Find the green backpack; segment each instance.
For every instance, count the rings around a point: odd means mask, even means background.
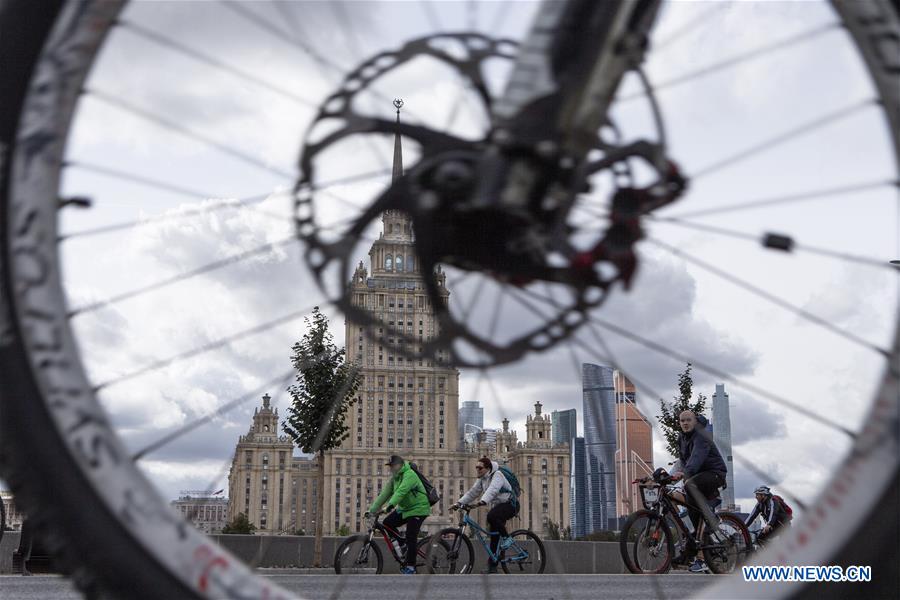
[[[498,471],[502,473],[511,487],[512,497],[510,501],[517,513],[519,509],[519,497],[521,493],[521,487],[519,481],[513,472],[505,464],[498,467]]]

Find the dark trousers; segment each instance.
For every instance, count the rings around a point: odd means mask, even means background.
[[[791,526],[789,521],[782,522],[780,521],[775,521],[770,531],[765,534],[760,531],[757,538],[760,543],[764,543],[771,542],[773,538],[774,538]]]
[[[422,525],[426,517],[421,516],[403,517],[397,511],[393,511],[383,520],[383,524],[388,528],[396,535],[400,526],[406,524],[406,565],[415,567],[417,560],[417,545],[418,535]]]
[[[703,503],[716,497],[721,486],[725,484],[725,477],[718,472],[708,471],[697,473],[697,474],[685,480],[685,485],[687,508],[690,520],[696,532],[702,517],[702,512],[699,508]]]
[[[506,521],[514,517],[517,512],[510,502],[495,505],[487,514],[487,520],[490,532],[492,533],[490,543],[491,552],[496,556],[498,552],[500,538],[509,536],[505,526]],[[496,564],[493,560],[489,558],[489,562]]]

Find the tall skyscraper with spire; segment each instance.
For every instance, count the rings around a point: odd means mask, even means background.
[[[713,440],[725,460],[728,471],[726,477],[727,487],[721,493],[723,505],[721,510],[734,511],[740,510],[735,506],[734,489],[734,471],[732,451],[730,411],[729,396],[725,391],[725,384],[717,384],[713,398]]]
[[[424,526],[432,532],[456,523],[448,508],[474,483],[476,459],[483,454],[512,467],[524,489],[519,515],[507,525],[513,530],[523,526],[544,534],[550,521],[564,525],[569,522],[569,446],[554,446],[551,437],[551,421],[538,402],[526,421],[526,440],[521,443],[506,418],[491,440],[482,439],[467,452],[459,444],[459,372],[441,351],[434,356],[411,359],[393,350],[397,345],[390,331],[401,329],[414,344],[425,342],[436,333],[437,324],[415,253],[415,235],[410,218],[403,211],[389,210],[382,214],[383,230],[368,252],[369,264],[359,263],[349,287],[352,303],[369,311],[375,324],[370,326],[345,321],[346,358],[360,366],[362,380],[356,400],[345,416],[350,433],[339,448],[326,453],[324,469],[324,534],[333,534],[344,524],[354,532],[365,528],[364,513],[391,476],[386,461],[394,453],[416,463],[442,495]],[[269,399],[264,399],[264,408],[254,420],[254,428],[263,427],[263,439],[253,438],[252,454],[243,436],[229,480],[233,516],[244,511],[257,526],[266,514],[267,532],[296,525],[311,534],[314,524],[313,507],[318,483],[314,459],[293,457],[290,467],[291,486],[279,479],[277,497],[286,507],[273,519],[273,487],[271,459],[290,456],[291,442],[269,433],[277,428],[277,417],[268,413]],[[392,176],[394,181],[403,176],[402,148],[400,134],[395,135]],[[445,273],[438,267],[434,273],[443,302],[450,302]],[[402,101],[396,100],[398,120]],[[264,444],[279,443],[275,451]],[[259,425],[260,414],[269,420]]]

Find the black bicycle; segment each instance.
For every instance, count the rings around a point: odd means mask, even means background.
[[[627,569],[634,574],[660,574],[668,572],[675,564],[686,563],[694,551],[701,552],[710,571],[719,574],[733,572],[747,557],[752,550],[751,536],[743,521],[735,514],[728,512],[717,513],[719,523],[716,530],[710,531],[705,519],[701,520],[697,530],[692,533],[678,514],[677,504],[682,504],[673,498],[676,488],[669,473],[661,469],[653,476],[635,480],[639,485],[644,508],[633,512],[622,527],[620,539],[620,551]]]
[[[375,533],[379,533],[383,538],[388,549],[393,557],[399,564],[404,565],[406,557],[406,541],[404,536],[399,532],[381,522],[380,517],[384,512],[378,512],[373,515],[371,525],[367,534],[354,534],[345,539],[336,550],[334,560],[334,569],[337,574],[381,574],[384,562],[382,552],[376,541]],[[425,566],[430,537],[426,537],[419,540],[417,544],[417,554],[416,569],[421,568]]]

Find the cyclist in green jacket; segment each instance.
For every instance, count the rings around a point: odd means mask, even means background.
[[[387,464],[393,473],[392,477],[369,508],[366,517],[377,512],[387,502],[387,506],[383,512],[391,512],[382,522],[395,536],[400,525],[406,524],[406,565],[400,573],[407,574],[416,574],[417,540],[418,534],[424,521],[432,512],[425,489],[420,479],[403,458],[397,455],[392,455]]]

